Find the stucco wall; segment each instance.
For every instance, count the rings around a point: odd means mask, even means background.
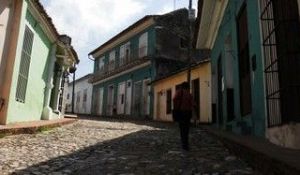
[[[175,94],[175,86],[182,83],[182,82],[186,81],[187,75],[187,71],[184,71],[177,74],[164,79],[157,82],[153,85],[154,87],[154,120],[167,121],[172,121],[172,115],[166,113],[166,92],[168,89],[172,89],[172,99]],[[191,72],[191,80],[199,78],[200,82],[200,115],[199,113],[200,118],[200,122],[207,123],[211,122],[211,74],[210,63],[204,63],[194,68]],[[172,106],[173,108],[173,103]]]
[[[273,143],[278,145],[294,149],[300,149],[300,124],[298,123],[294,123],[286,125],[285,125],[278,127],[269,128],[266,133],[267,138]]]
[[[20,32],[18,38],[18,42],[16,54],[16,60],[15,60],[11,91],[9,97],[9,101],[7,117],[7,123],[26,121],[40,120],[43,108],[44,96],[45,85],[47,76],[48,59],[50,47],[50,42],[46,35],[42,31],[40,26],[34,18],[27,9],[27,1],[24,1],[22,12],[20,28]],[[34,34],[34,38],[31,59],[29,75],[26,94],[26,98],[25,103],[20,103],[15,100],[16,90],[17,85],[20,62],[25,28],[25,24],[30,27]]]
[[[92,84],[88,83],[88,78],[86,78],[75,82],[74,108],[74,112],[78,114],[91,114],[92,93]],[[67,112],[72,112],[72,92],[73,84],[69,82],[68,87],[66,93],[69,97],[66,101],[67,108],[66,109]],[[85,105],[83,103],[83,98],[84,90],[87,90],[87,99]],[[77,104],[77,95],[79,91],[80,93],[80,101],[78,105]]]
[[[251,114],[244,116],[241,115],[240,101],[239,74],[239,64],[237,30],[236,18],[243,4],[243,1],[235,0],[230,0],[224,14],[216,40],[211,53],[212,57],[212,72],[217,76],[217,70],[218,60],[221,55],[222,59],[222,63],[224,87],[229,87],[230,82],[233,82],[232,86],[234,93],[234,120],[230,122],[227,122],[227,107],[226,103],[227,99],[227,94],[223,90],[223,111],[221,111],[224,117],[223,122],[219,127],[227,128],[237,133],[247,134],[251,134],[264,137],[265,135],[265,108],[263,68],[263,60],[261,50],[261,43],[259,23],[259,15],[258,0],[246,0],[247,4],[248,27],[249,35],[248,34],[249,42],[249,57],[251,76],[251,84],[252,106]],[[233,57],[230,71],[226,65],[226,61],[228,54]],[[229,36],[231,36],[232,41],[230,45],[231,49],[229,50],[224,47]],[[252,70],[252,57],[256,57],[256,70]],[[230,73],[233,79],[229,81],[228,73]]]

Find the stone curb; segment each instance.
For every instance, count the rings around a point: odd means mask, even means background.
[[[258,150],[246,144],[241,141],[238,141],[227,136],[222,132],[226,132],[227,131],[222,131],[208,127],[203,127],[209,134],[217,138],[222,141],[227,148],[232,152],[243,159],[250,165],[264,174],[273,175],[299,175],[300,173],[300,166],[292,165],[285,161],[271,156],[266,154],[265,152]]]
[[[43,131],[43,129],[52,129],[58,127],[62,127],[60,126],[67,125],[73,123],[77,121],[77,119],[72,119],[74,120],[70,120],[60,121],[56,123],[42,124],[40,124],[36,126],[30,126],[10,128],[6,128],[0,129],[0,134],[3,135],[7,136],[8,135],[28,134],[34,134]]]

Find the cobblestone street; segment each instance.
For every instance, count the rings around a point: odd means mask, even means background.
[[[55,175],[66,174],[211,174],[215,175],[219,174],[260,174],[253,170],[244,162],[233,155],[217,140],[206,133],[205,131],[198,128],[192,128],[190,140],[191,144],[191,151],[187,153],[180,149],[178,128],[175,124],[168,124],[149,122],[123,122],[116,120],[107,121],[79,120],[78,122],[48,131],[32,135],[25,135],[8,136],[0,139],[0,170],[1,174],[33,174],[37,175],[42,174],[51,174]]]

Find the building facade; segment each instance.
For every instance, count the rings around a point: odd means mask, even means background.
[[[272,142],[284,146],[292,148],[300,148],[299,136],[300,96],[299,76],[299,54],[300,48],[299,41],[292,38],[299,38],[300,31],[299,18],[299,1],[295,0],[288,1],[280,0],[245,0],[241,1],[237,0],[227,0],[221,1],[211,0],[203,0],[199,2],[199,12],[201,17],[198,34],[197,47],[211,49],[212,79],[212,101],[213,115],[216,119],[215,122],[218,127],[237,133],[247,135],[253,135],[267,138]],[[210,25],[206,25],[209,20]],[[209,11],[213,13],[206,13]]]
[[[191,92],[194,99],[195,104],[195,110],[193,114],[193,119],[198,123],[207,124],[212,122],[211,113],[211,66],[209,60],[204,60],[192,66],[191,71]],[[164,77],[156,80],[152,82],[154,90],[154,120],[163,121],[172,121],[173,98],[176,92],[176,88],[182,83],[186,81],[188,72],[187,68],[184,68]]]
[[[89,83],[89,79],[90,79],[92,75],[90,74],[87,75],[76,80],[75,81],[74,93],[73,90],[73,82],[68,83],[66,94],[66,112],[68,113],[72,113],[72,100],[74,100],[73,103],[74,103],[74,113],[77,114],[91,114],[92,94],[92,84]],[[73,93],[74,95],[74,99],[73,98]]]
[[[0,42],[0,108],[0,123],[5,124],[17,122],[31,121],[45,119],[47,120],[61,117],[63,113],[63,90],[65,77],[71,67],[78,63],[77,55],[71,45],[71,38],[65,35],[59,35],[49,17],[46,13],[39,1],[27,0],[22,1],[16,0],[2,0],[0,6]]]
[[[156,78],[176,69],[182,65],[187,53],[186,39],[188,35],[188,13],[186,9],[182,9],[163,15],[158,15],[146,16],[135,23],[90,53],[95,60],[94,74],[90,81],[93,85],[93,97],[92,112],[97,115],[108,116],[118,115],[122,116],[145,117],[152,117],[153,91],[150,82]]]

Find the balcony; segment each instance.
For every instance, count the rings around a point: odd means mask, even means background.
[[[138,48],[132,51],[127,55],[126,55],[123,57],[119,58],[119,61],[112,61],[104,66],[103,68],[94,73],[92,77],[90,78],[89,82],[92,83],[99,81],[119,73],[129,69],[146,62],[149,60],[150,55],[148,54],[147,53],[147,48],[145,47],[140,47],[142,48]]]

